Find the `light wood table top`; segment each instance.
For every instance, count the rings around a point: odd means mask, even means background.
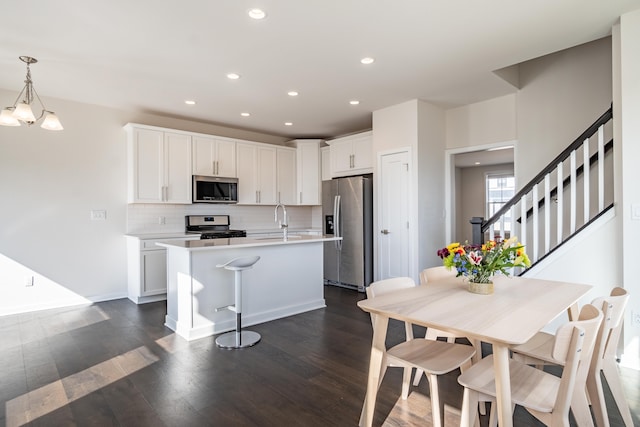
[[[577,313],[577,301],[592,288],[588,285],[515,277],[495,277],[494,282],[494,295],[480,295],[467,292],[468,284],[458,278],[451,278],[365,300],[359,301],[358,305],[362,310],[379,315],[374,335],[366,401],[363,421],[366,426],[371,425],[382,356],[385,350],[383,332],[386,337],[388,317],[427,327],[432,327],[493,344],[498,401],[499,425],[507,427],[512,425],[508,360],[508,347],[526,342],[552,320],[566,310]]]

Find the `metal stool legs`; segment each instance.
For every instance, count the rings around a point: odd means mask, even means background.
[[[225,264],[217,265],[217,267],[234,271],[235,304],[231,306],[225,307],[236,313],[236,327],[235,331],[228,332],[217,337],[215,342],[218,347],[229,349],[235,349],[249,347],[258,343],[261,338],[260,334],[252,331],[243,331],[241,318],[242,312],[242,271],[251,268],[261,257],[244,257],[233,259]]]

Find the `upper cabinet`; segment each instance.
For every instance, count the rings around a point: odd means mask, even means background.
[[[276,168],[276,147],[272,145],[246,142],[238,142],[236,147],[237,153],[238,200],[238,204],[268,204],[275,205],[277,201]]]
[[[321,188],[320,184],[321,180],[320,171],[320,145],[323,140],[317,139],[301,140],[293,140],[291,144],[296,147],[297,169],[297,205],[321,205]]]
[[[129,176],[128,203],[161,203],[190,204],[192,196],[191,163],[192,159],[191,136],[183,134],[164,131],[142,126],[129,124],[125,128],[128,134],[128,170]]]
[[[321,181],[332,180],[331,172],[330,155],[330,146],[320,147],[321,159]]]
[[[228,177],[237,177],[236,164],[236,142],[232,140],[203,136],[193,136],[193,175],[198,175]]]
[[[276,164],[277,172],[276,176],[277,194],[277,202],[287,205],[298,204],[297,200],[296,149],[285,147],[276,148],[277,159]]]
[[[328,141],[330,145],[331,175],[333,177],[355,175],[373,172],[372,133],[370,131]]]

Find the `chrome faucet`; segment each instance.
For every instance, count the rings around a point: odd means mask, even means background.
[[[280,229],[283,229],[283,239],[286,241],[288,238],[288,221],[286,208],[284,204],[279,203],[275,206],[274,215],[274,219],[278,224]],[[282,221],[279,221],[278,214],[278,208],[282,207],[283,214],[283,218]]]

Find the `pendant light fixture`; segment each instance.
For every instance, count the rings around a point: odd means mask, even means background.
[[[35,89],[31,78],[30,65],[38,62],[37,59],[27,56],[20,56],[19,59],[27,64],[27,71],[25,85],[13,105],[2,110],[0,114],[0,125],[9,126],[19,126],[24,123],[31,125],[44,117],[41,127],[48,130],[63,130],[63,127],[55,113],[46,109]],[[32,109],[35,99],[39,102],[41,109],[40,115],[36,118]]]

